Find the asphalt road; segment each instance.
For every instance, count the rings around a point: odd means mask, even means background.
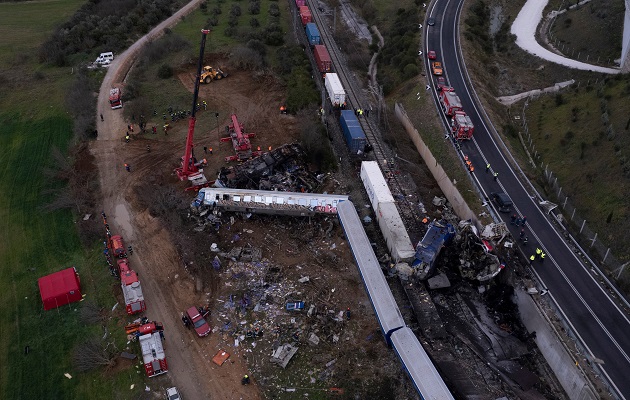
[[[630,398],[630,381],[627,377],[630,370],[630,321],[595,280],[596,273],[583,265],[567,244],[566,239],[557,232],[532,196],[536,194],[529,184],[524,187],[511,166],[511,157],[501,142],[497,142],[489,132],[492,128],[484,123],[481,117],[483,110],[467,83],[465,65],[460,53],[458,23],[463,0],[439,0],[430,5],[429,16],[436,19],[435,25],[427,27],[424,54],[429,50],[435,50],[439,61],[443,63],[446,80],[456,91],[462,101],[463,109],[470,117],[475,127],[473,140],[463,143],[462,150],[471,160],[476,169],[473,175],[487,198],[491,192],[506,192],[514,202],[515,210],[510,213],[497,213],[508,225],[514,237],[518,238],[520,229],[510,224],[510,216],[514,213],[527,217],[527,233],[530,241],[523,249],[528,258],[539,245],[547,255],[544,262],[536,260],[533,265],[533,269],[579,337],[591,359],[596,358],[605,361],[601,367],[610,384],[616,388],[621,398]],[[491,172],[486,172],[486,163],[491,164]],[[496,170],[499,179],[494,180],[492,174]],[[429,60],[425,60],[428,72],[430,67]]]

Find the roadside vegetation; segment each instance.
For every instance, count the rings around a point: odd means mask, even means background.
[[[577,214],[586,219],[590,228],[599,234],[598,238],[609,246],[613,254],[623,263],[630,258],[625,238],[630,231],[630,223],[627,217],[630,204],[626,194],[630,184],[628,177],[627,131],[629,126],[627,98],[630,93],[630,78],[626,75],[611,76],[566,68],[529,55],[509,41],[504,51],[499,51],[496,44],[501,28],[493,34],[492,23],[495,19],[511,23],[524,3],[493,0],[472,2],[463,17],[465,29],[462,43],[471,79],[494,124],[528,176],[551,201],[557,201],[543,180],[544,165],[558,177],[558,182],[571,203],[577,207]],[[604,1],[593,9],[587,4],[558,17],[552,29],[554,39],[580,44],[580,48],[589,49],[590,58],[620,58],[620,41],[622,12],[615,12],[616,3]],[[529,100],[526,109],[522,101],[507,107],[501,106],[494,97],[548,87],[574,78],[576,84],[558,94],[545,95]],[[523,109],[537,154],[537,167],[532,167],[519,137],[523,132],[522,120],[515,120],[514,116],[521,116]],[[544,12],[566,7],[567,3],[559,0],[551,3]],[[628,291],[628,274],[624,274],[618,283]],[[612,31],[610,26],[619,26],[618,30]],[[594,257],[601,260],[603,253]],[[478,32],[486,32],[487,38]],[[497,22],[493,26],[504,26]]]

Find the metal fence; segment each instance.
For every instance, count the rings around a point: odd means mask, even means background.
[[[595,264],[607,275],[613,278],[621,288],[630,288],[630,262],[623,263],[613,255],[609,246],[598,237],[598,233],[589,227],[586,219],[579,215],[577,209],[570,201],[569,195],[563,188],[557,177],[541,159],[540,155],[537,151],[530,133],[525,113],[529,100],[535,97],[530,97],[525,103],[520,116],[521,129],[520,134],[532,161],[535,166],[540,167],[543,172],[544,180],[550,195],[554,197],[550,200],[557,202],[562,212],[559,216],[562,225],[581,246],[575,249],[579,253],[587,252],[589,255],[583,254],[583,261]]]

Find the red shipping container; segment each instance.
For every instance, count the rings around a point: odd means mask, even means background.
[[[296,5],[298,8],[302,6],[305,6],[306,2],[306,0],[295,0]]]
[[[312,16],[308,6],[300,6],[299,9],[300,17],[303,25],[305,25],[308,23],[312,22]]]
[[[314,45],[314,55],[319,71],[322,73],[330,72],[332,69],[332,62],[329,53],[324,45]]]

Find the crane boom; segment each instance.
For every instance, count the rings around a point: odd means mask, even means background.
[[[191,115],[189,119],[189,123],[184,155],[182,159],[182,163],[181,168],[175,169],[180,180],[188,179],[192,175],[198,174],[199,172],[198,166],[195,165],[194,152],[194,145],[193,141],[194,137],[194,131],[196,120],[196,108],[199,92],[200,80],[203,64],[203,60],[206,38],[210,31],[205,29],[201,30],[202,35],[199,56],[197,72],[193,97],[192,110]]]

